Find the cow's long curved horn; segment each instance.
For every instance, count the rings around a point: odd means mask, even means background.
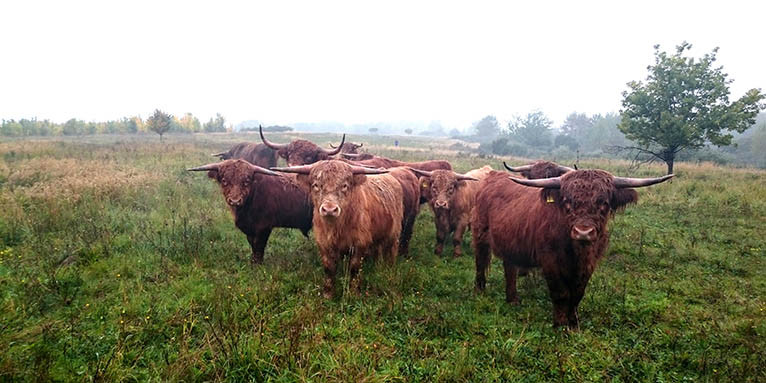
[[[214,163],[208,164],[198,167],[186,169],[188,171],[211,171],[209,170],[217,171],[222,162],[216,162],[218,163]]]
[[[566,166],[557,164],[558,170],[563,172],[565,173],[576,170],[576,169],[571,168]]]
[[[341,143],[333,150],[328,150],[323,148],[319,148],[328,155],[330,156],[338,154],[341,150],[345,141],[345,132],[342,137]]]
[[[363,143],[359,143],[357,147],[358,148],[363,146]]]
[[[504,160],[503,164],[506,169],[512,172],[520,172],[524,171],[529,170],[531,169],[533,165],[531,164],[514,167],[508,166]]]
[[[411,167],[406,167],[410,170],[419,175],[427,177],[431,177],[433,172],[426,171]]]
[[[263,133],[263,130],[261,125],[259,125],[259,129],[260,137],[265,145],[272,149],[277,150],[279,150],[287,147],[289,145],[287,144],[276,144],[266,139]]]
[[[248,163],[249,166],[254,172],[271,176],[280,176],[280,174],[272,171],[268,169],[252,164]]]
[[[614,177],[613,182],[616,188],[635,188],[648,186],[666,181],[674,176],[674,174],[671,174],[656,178],[636,178],[618,177]]]
[[[211,154],[211,156],[216,157],[223,157],[226,153],[227,155],[228,151],[224,151],[226,152],[223,152]]]
[[[457,180],[464,180],[479,181],[479,179],[469,176],[462,174],[452,172],[455,174]]]
[[[519,184],[532,187],[544,188],[559,189],[561,184],[560,177],[537,179],[532,180],[512,177],[508,177],[513,181]]]
[[[329,146],[334,149],[338,147],[335,146],[331,143],[329,143]]]
[[[370,175],[388,173],[390,169],[376,168],[369,168],[360,166],[352,165],[351,168],[352,174],[368,174]]]
[[[274,171],[292,173],[305,174],[309,174],[313,167],[313,163],[308,165],[304,165],[285,167],[274,167],[268,168]]]
[[[356,159],[363,154],[351,153],[341,153],[341,155],[349,159]]]

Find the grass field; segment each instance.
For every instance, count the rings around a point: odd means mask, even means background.
[[[473,292],[474,266],[469,239],[461,259],[438,258],[432,254],[435,231],[428,208],[418,217],[409,257],[393,265],[365,263],[361,298],[344,292],[330,302],[319,297],[322,275],[315,244],[294,230],[279,229],[272,235],[263,266],[250,267],[248,241],[234,226],[217,185],[202,174],[187,172],[183,169],[212,162],[209,155],[241,140],[257,140],[257,135],[169,136],[161,145],[155,136],[115,136],[21,140],[0,143],[0,381],[366,381],[566,381],[711,381],[764,382],[766,373],[766,171],[679,163],[675,181],[639,190],[641,200],[611,221],[611,246],[593,276],[580,307],[581,332],[570,332],[551,328],[551,306],[544,281],[538,272],[519,281],[520,307],[504,304],[502,266],[494,259],[485,295]],[[401,147],[392,147],[393,138],[362,138],[371,151],[405,159],[447,158],[459,172],[487,164],[502,169],[501,159],[482,159],[449,150],[451,142],[400,137]],[[627,176],[661,176],[664,166],[648,166],[632,172],[623,161],[580,162]],[[316,143],[338,142],[338,135],[310,135]],[[271,134],[273,142],[287,142],[287,136]],[[347,285],[347,272],[341,269],[339,285]]]

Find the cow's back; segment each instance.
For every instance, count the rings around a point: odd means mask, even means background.
[[[472,222],[482,241],[488,241],[493,252],[501,258],[509,257],[514,264],[526,267],[539,266],[538,255],[546,249],[566,246],[568,236],[564,218],[556,206],[556,201],[549,203],[543,201],[541,189],[525,187],[510,180],[510,175],[505,172],[492,171],[480,184],[480,189],[476,196],[475,209]]]

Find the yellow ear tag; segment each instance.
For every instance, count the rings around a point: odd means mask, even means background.
[[[546,201],[548,203],[553,203],[554,201],[553,197],[550,195],[548,195]]]

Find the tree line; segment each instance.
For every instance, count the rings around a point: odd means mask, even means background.
[[[126,117],[116,120],[101,122],[88,122],[74,118],[62,123],[56,123],[49,120],[39,120],[35,118],[15,120],[0,120],[0,135],[12,137],[27,136],[73,136],[99,134],[130,134],[156,132],[171,133],[225,132],[230,130],[226,124],[226,119],[220,114],[203,123],[191,113],[187,113],[179,117],[157,110],[145,120],[138,116]]]

